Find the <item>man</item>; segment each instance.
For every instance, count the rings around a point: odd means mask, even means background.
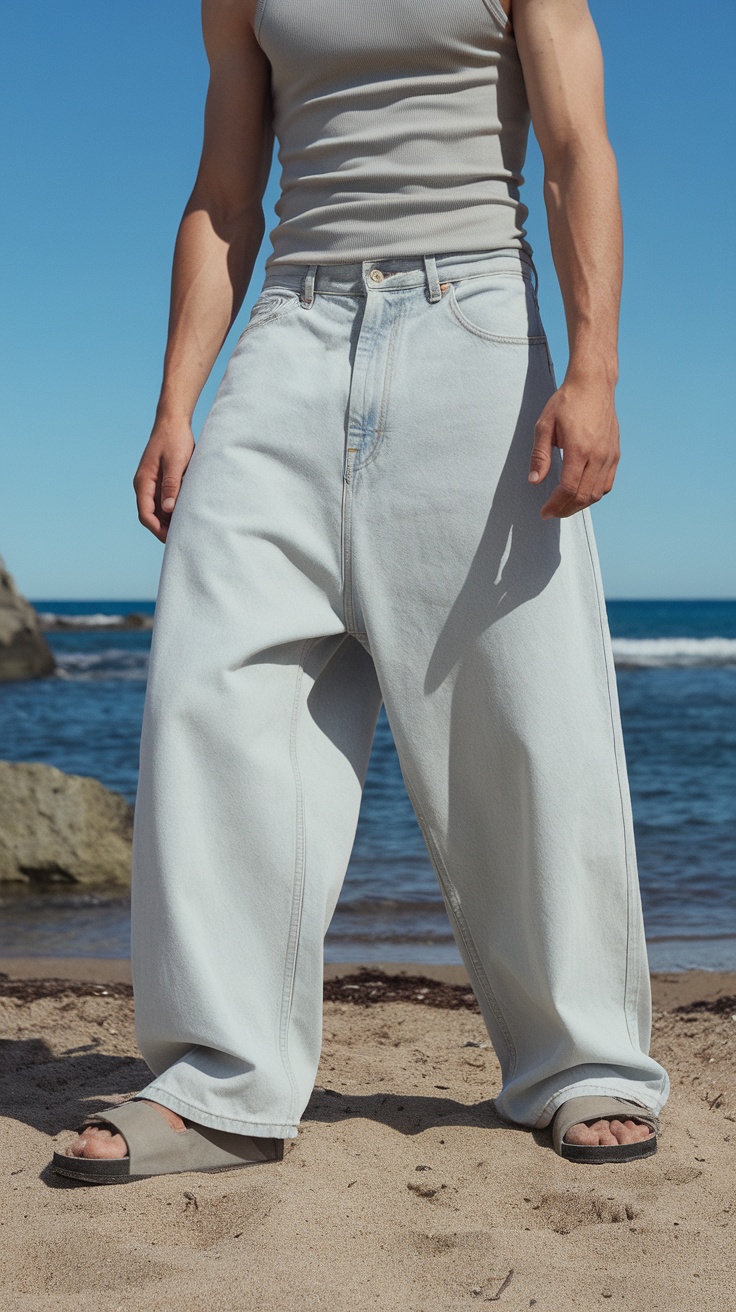
[[[451,922],[503,1069],[498,1111],[515,1124],[551,1128],[555,1150],[574,1161],[618,1161],[651,1154],[669,1081],[649,1055],[650,993],[615,679],[589,508],[611,489],[620,453],[614,398],[622,255],[616,167],[605,129],[600,48],[585,0],[392,1],[379,8],[335,0],[204,0],[202,25],[211,69],[201,167],[177,237],[164,381],[155,424],[135,479],[141,522],[166,544],[143,729],[133,880],[133,964],[138,1044],[156,1076],[139,1097],[88,1122],[55,1169],[94,1182],[279,1159],[312,1090],[320,1050],[322,944],[347,864],[376,717],[385,702],[406,781],[440,881]],[[530,114],[543,152],[550,235],[569,328],[570,364],[557,388],[542,326],[519,189]],[[190,422],[197,399],[244,297],[263,234],[262,198],[277,133],[283,185],[265,286],[235,350],[195,452]]]

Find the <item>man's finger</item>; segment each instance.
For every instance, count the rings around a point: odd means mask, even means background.
[[[576,513],[580,509],[586,508],[600,500],[609,463],[607,460],[593,459],[587,463],[576,492],[576,506],[566,513]]]
[[[617,464],[617,458],[606,459],[603,463],[587,467],[585,476],[578,491],[585,496],[587,505],[596,504],[613,486]]]
[[[558,487],[542,508],[540,513],[542,519],[561,518],[575,513],[583,506],[578,504],[574,494]]]
[[[162,459],[160,493],[160,505],[163,512],[168,515],[173,511],[177,500],[186,466],[185,461],[176,461],[164,458]]]
[[[604,487],[599,484],[586,491],[583,487],[578,488],[575,494],[569,497],[564,504],[556,506],[554,513],[558,518],[569,517],[597,503],[612,488]],[[550,517],[545,513],[544,518]],[[544,512],[547,507],[542,507]]]
[[[609,461],[603,469],[600,482],[596,486],[596,496],[593,500],[600,501],[602,496],[607,496],[613,487],[615,478],[615,473],[618,467],[618,455],[614,455],[613,461]]]
[[[561,517],[574,513],[583,506],[584,502],[579,498],[579,489],[585,473],[586,464],[574,464],[569,456],[563,463],[563,470],[561,480],[542,507],[540,513],[542,518]]]
[[[163,542],[166,540],[167,526],[162,523],[155,514],[138,513],[139,522],[153,534],[159,541]]]
[[[157,488],[157,469],[143,465],[137,470],[133,480],[133,485],[135,489],[139,522],[150,531],[161,541],[165,541],[166,529],[158,513],[156,504]]]
[[[156,496],[157,478],[156,471],[142,468],[137,471],[133,481],[136,496],[139,518],[143,523],[143,517],[155,516],[156,508],[155,504]]]
[[[535,438],[530,460],[528,480],[532,483],[537,483],[542,481],[549,471],[555,431],[555,422],[552,417],[546,418],[543,412],[535,427]]]

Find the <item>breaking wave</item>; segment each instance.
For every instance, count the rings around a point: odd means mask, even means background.
[[[736,666],[736,640],[717,637],[702,638],[669,637],[665,638],[630,639],[614,638],[612,644],[615,662],[618,667],[679,667]]]

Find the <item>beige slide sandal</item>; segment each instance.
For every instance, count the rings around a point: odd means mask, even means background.
[[[568,1100],[556,1111],[551,1124],[553,1145],[556,1152],[563,1157],[576,1162],[596,1164],[623,1162],[650,1156],[657,1152],[658,1118],[646,1108],[627,1100],[607,1096],[591,1095]],[[607,1145],[581,1145],[563,1142],[565,1134],[575,1124],[596,1121],[603,1118],[625,1121],[630,1119],[649,1126],[655,1131],[647,1139],[625,1144]]]
[[[185,1131],[174,1130],[160,1112],[144,1100],[133,1099],[86,1118],[77,1129],[78,1134],[91,1127],[102,1127],[120,1133],[126,1141],[128,1157],[120,1159],[90,1159],[54,1152],[51,1166],[56,1174],[88,1184],[117,1184],[154,1175],[193,1171],[214,1172],[281,1160],[284,1154],[284,1140],[243,1135],[185,1122],[188,1127]]]

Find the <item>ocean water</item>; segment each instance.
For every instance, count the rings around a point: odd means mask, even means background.
[[[609,601],[608,605],[634,811],[640,879],[651,966],[655,969],[736,969],[736,601]],[[37,610],[46,614],[83,617],[83,631],[54,631],[48,635],[58,663],[58,674],[47,680],[0,685],[0,759],[47,762],[69,772],[93,776],[134,800],[150,631],[111,627],[131,612],[153,613],[152,603],[96,600],[89,602],[36,601]],[[382,712],[377,730],[352,859],[326,944],[327,960],[456,962],[460,960],[426,851],[404,787],[388,724]],[[0,955],[128,956],[129,946],[129,901],[60,889],[55,892],[6,895],[0,900]]]

